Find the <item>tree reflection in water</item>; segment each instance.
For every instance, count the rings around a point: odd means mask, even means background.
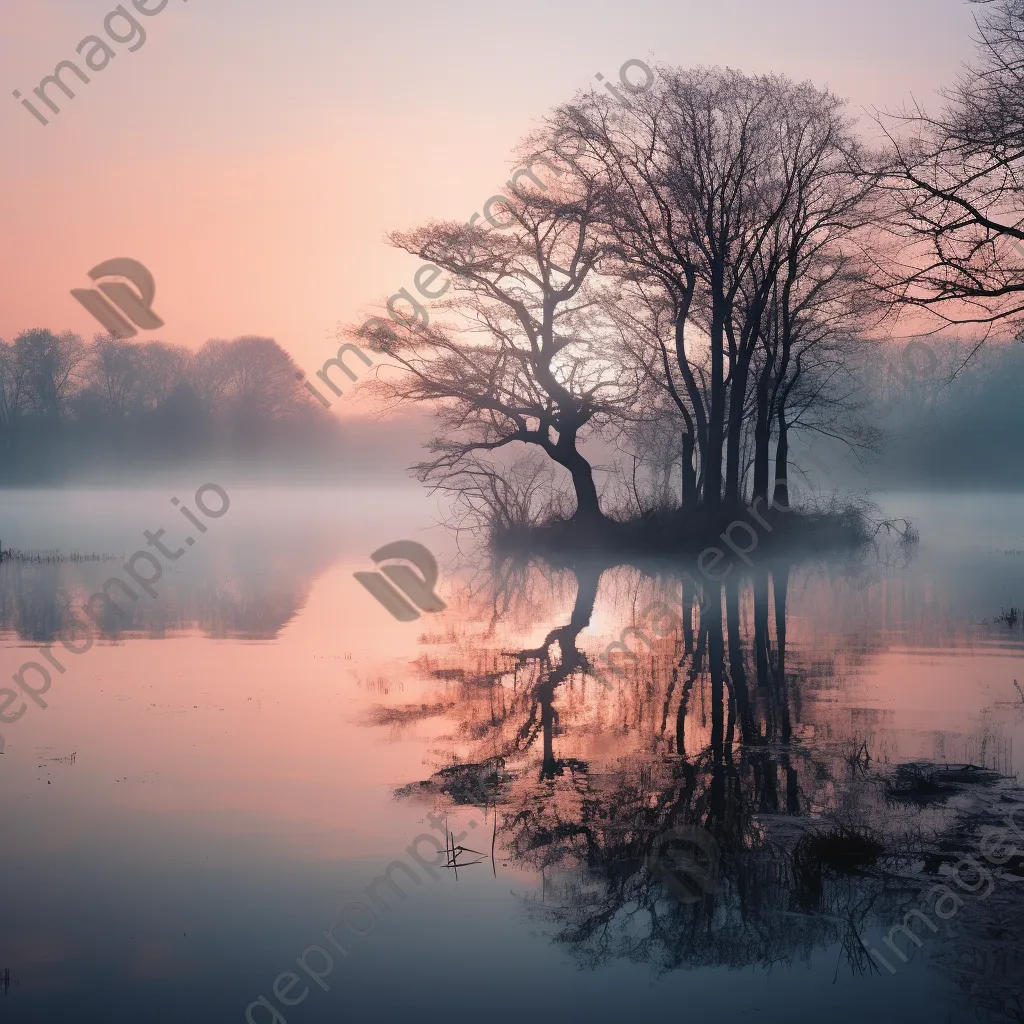
[[[805,694],[835,685],[835,655],[806,644],[788,652],[787,607],[794,567],[784,563],[755,568],[751,580],[707,588],[702,601],[675,581],[676,627],[670,633],[636,622],[646,639],[634,653],[612,661],[620,674],[611,693],[594,678],[595,653],[580,648],[580,636],[593,622],[600,582],[621,589],[624,577],[634,583],[630,604],[649,605],[656,581],[630,570],[587,561],[552,579],[555,586],[576,584],[569,622],[550,628],[538,646],[507,651],[493,644],[502,623],[533,622],[541,607],[539,572],[521,572],[504,612],[493,616],[483,638],[467,633],[449,657],[421,658],[419,668],[444,688],[456,722],[464,778],[483,762],[502,764],[501,783],[489,794],[496,809],[496,842],[507,862],[540,875],[541,891],[528,907],[547,922],[552,938],[589,967],[613,956],[650,964],[660,971],[705,966],[745,967],[808,960],[814,951],[835,946],[849,971],[879,973],[861,936],[869,929],[889,930],[939,877],[937,871],[969,848],[973,813],[962,801],[894,802],[885,784],[891,769],[872,762],[865,738],[802,721]],[[693,902],[680,901],[646,866],[667,833],[690,825],[707,830],[719,846],[718,892]],[[427,781],[404,787],[398,795],[433,795],[449,805],[480,803],[480,796],[452,790],[450,763]],[[1020,958],[1003,957],[1006,992],[1021,988]],[[674,589],[670,573],[660,578],[664,590]],[[943,938],[927,936],[937,954]],[[1006,799],[1021,799],[1008,785]]]

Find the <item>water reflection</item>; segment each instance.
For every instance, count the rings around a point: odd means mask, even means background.
[[[2,757],[9,895],[0,962],[11,967],[10,1003],[25,1020],[66,1019],[85,980],[110,963],[135,963],[132,1004],[111,1019],[185,1019],[228,1019],[270,986],[280,970],[423,830],[426,811],[489,861],[406,891],[369,941],[345,959],[347,995],[365,1019],[401,1019],[459,985],[475,985],[482,1004],[496,981],[527,965],[538,985],[502,1000],[493,1020],[521,1020],[540,985],[596,1021],[666,1016],[677,1003],[736,1021],[758,1008],[766,1020],[792,1020],[793,992],[829,1019],[1019,1020],[1022,858],[991,866],[995,885],[985,899],[959,888],[948,872],[964,853],[978,858],[982,831],[1022,799],[1009,775],[1023,770],[1022,622],[997,621],[1002,608],[1021,607],[1024,585],[1017,556],[968,556],[966,547],[906,558],[760,564],[699,599],[679,563],[508,566],[463,594],[437,544],[447,610],[412,623],[396,623],[352,578],[381,544],[416,533],[408,522],[379,521],[396,501],[368,503],[372,537],[354,536],[347,495],[319,512],[292,497],[251,527],[240,518],[165,572],[156,600],[141,594],[124,623],[113,619],[102,642],[54,687],[47,714],[25,714]],[[80,603],[122,564],[0,565],[0,607],[11,672],[33,654],[22,645],[50,643]],[[123,523],[71,539],[84,550],[119,551],[139,523],[160,523],[156,510],[126,508]],[[288,1021],[314,1024],[337,1017],[336,993],[314,992]],[[949,921],[935,915],[928,892],[941,881],[963,900]],[[213,637],[275,637],[273,644],[203,640],[145,643],[199,631]],[[935,772],[929,765],[959,762],[996,771]],[[899,928],[919,908],[937,927],[909,920],[920,947]],[[716,848],[686,843],[691,828],[706,830]],[[394,986],[395,967],[412,972],[410,985]],[[1008,530],[999,548],[1021,546]],[[585,977],[575,964],[606,967]]]
[[[209,542],[201,557],[194,555],[166,567],[156,587],[159,596],[131,601],[119,590],[113,589],[114,607],[103,610],[96,626],[100,635],[109,641],[137,635],[155,639],[193,631],[214,638],[273,639],[306,603],[313,581],[336,560],[341,546],[336,530],[312,531],[307,527],[301,530],[266,533],[236,530],[216,543]],[[82,610],[87,597],[102,590],[104,582],[115,576],[125,578],[121,560],[45,562],[6,560],[0,562],[0,630],[10,631],[23,641],[50,643]]]
[[[497,841],[506,865],[538,872],[543,882],[531,910],[542,915],[554,940],[591,968],[614,957],[649,963],[660,971],[703,966],[752,967],[811,960],[814,951],[836,947],[839,963],[855,975],[892,975],[921,946],[976,1003],[980,977],[963,950],[988,950],[983,1019],[1020,1020],[1024,965],[1018,953],[1020,900],[1005,883],[1001,896],[962,914],[964,935],[946,927],[937,935],[918,925],[916,935],[889,931],[939,882],[962,856],[977,851],[979,826],[998,824],[1002,808],[1024,800],[1012,778],[1012,749],[1005,729],[1019,726],[1024,706],[989,707],[973,734],[931,729],[927,759],[948,762],[954,752],[975,766],[945,773],[940,785],[924,763],[914,784],[896,766],[917,748],[898,716],[849,691],[851,680],[898,645],[945,645],[952,655],[969,635],[979,653],[1020,656],[1020,637],[991,624],[951,619],[941,597],[913,576],[887,575],[877,561],[856,568],[775,563],[696,594],[679,567],[654,571],[587,563],[556,570],[538,564],[500,578],[505,617],[490,615],[480,636],[467,624],[458,642],[418,663],[458,726],[447,759],[467,769],[497,760],[504,770],[492,793]],[[680,901],[649,866],[667,835],[685,825],[707,830],[718,844],[720,889],[695,902]],[[597,680],[601,644],[580,637],[597,619],[626,624],[635,644],[611,643],[615,683],[610,693]],[[479,804],[479,797],[452,791],[450,762],[429,779],[399,790],[399,797],[432,795],[447,805]],[[666,631],[638,618],[635,610],[666,600],[674,607],[676,627]],[[512,633],[544,633],[540,643],[510,650],[501,642],[503,625]],[[1017,854],[1004,869],[1024,877],[1024,856]],[[567,620],[553,609],[575,590]],[[894,967],[887,970],[871,952],[877,944]],[[595,616],[600,597],[612,607]]]

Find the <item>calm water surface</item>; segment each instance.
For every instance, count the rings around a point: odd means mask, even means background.
[[[2,732],[3,913],[0,917],[0,1015],[11,1021],[323,1021],[611,1021],[709,1016],[722,1021],[1024,1021],[1024,859],[1015,854],[976,895],[956,885],[955,913],[896,940],[905,964],[883,942],[909,910],[932,911],[927,893],[1018,801],[1024,742],[1024,636],[1009,609],[1024,605],[1024,532],[1019,495],[885,495],[886,512],[916,519],[922,543],[911,553],[885,537],[861,556],[744,566],[684,622],[680,564],[491,567],[437,525],[439,509],[418,490],[279,492],[230,487],[231,504],[123,615],[111,614],[90,649],[69,655],[56,636],[109,577],[160,527],[172,550],[196,532],[169,500],[173,491],[8,492],[2,546],[97,553],[117,560],[0,564],[3,680],[54,643],[50,687]],[[440,560],[446,611],[411,622],[395,621],[353,578],[378,546],[404,537],[424,542]],[[876,856],[824,859],[813,838],[843,828],[880,843]],[[924,762],[973,766],[942,782],[896,766]],[[681,861],[678,836],[696,826],[715,841]],[[458,871],[444,866],[448,830],[462,847]],[[604,650],[629,626],[637,626],[604,669]],[[667,600],[676,621],[647,609]],[[397,891],[378,877],[390,866]]]

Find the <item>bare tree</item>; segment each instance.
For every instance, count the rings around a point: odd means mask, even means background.
[[[810,154],[793,181],[793,203],[775,240],[781,254],[766,304],[761,311],[760,362],[755,377],[753,498],[771,499],[778,506],[788,506],[789,433],[794,427],[825,434],[855,446],[873,447],[878,438],[848,415],[862,404],[853,371],[867,334],[884,320],[888,308],[871,280],[872,244],[879,218],[872,181],[855,172],[862,159],[860,147],[849,137],[847,124],[838,133],[829,119],[813,119],[787,128],[787,135],[798,131]],[[776,439],[774,489],[769,468],[769,450],[774,427]]]
[[[978,53],[953,86],[942,92],[942,109],[932,116],[919,105],[877,119],[889,136],[888,162],[878,177],[891,199],[893,231],[903,243],[896,256],[884,266],[883,282],[890,295],[903,304],[930,312],[941,324],[982,324],[986,335],[995,323],[1008,322],[1019,331],[1024,324],[1024,155],[1024,0],[971,0],[986,7],[976,20]]]
[[[682,420],[683,493],[699,492],[705,508],[732,507],[741,500],[754,392],[760,414],[757,492],[765,493],[771,412],[788,364],[790,319],[799,305],[808,319],[810,295],[818,310],[826,307],[820,291],[830,279],[841,278],[850,234],[864,225],[868,186],[856,175],[862,162],[843,103],[828,93],[775,76],[749,77],[733,71],[660,69],[656,85],[622,109],[603,96],[591,94],[555,112],[554,125],[584,138],[590,152],[573,164],[578,187],[605,190],[602,226],[617,262],[606,269],[620,278],[633,301],[616,304],[618,324],[633,328],[636,355],[648,374],[658,369]],[[784,320],[772,348],[762,336],[771,307]],[[803,280],[814,260],[823,270],[814,284]],[[701,470],[695,475],[691,462],[695,447]]]
[[[206,410],[224,408],[230,392],[230,343],[221,339],[209,339],[195,354],[189,374],[189,381]]]
[[[228,381],[228,397],[234,411],[247,419],[264,420],[280,419],[303,407],[304,402],[309,396],[300,386],[296,377],[297,367],[289,355],[269,337],[245,336],[233,340],[224,352]]]
[[[144,406],[145,374],[143,350],[125,339],[112,335],[96,336],[88,357],[85,375],[86,386],[99,400],[101,410],[106,415],[115,419],[124,419]]]
[[[192,354],[186,350],[163,342],[153,341],[140,346],[143,370],[144,398],[144,407],[148,409],[156,408],[166,402],[183,380],[192,361]]]
[[[68,331],[58,335],[48,330],[36,329],[23,332],[14,341],[15,357],[24,374],[28,410],[46,421],[56,423],[65,418],[80,382],[79,371],[87,355],[85,344],[79,336]]]
[[[609,340],[602,322],[594,271],[605,252],[593,226],[601,195],[593,188],[570,196],[521,190],[507,199],[490,226],[437,223],[391,236],[392,243],[452,274],[449,296],[438,306],[453,320],[448,326],[425,325],[418,316],[398,323],[392,337],[380,345],[394,363],[378,377],[377,386],[391,400],[428,402],[436,411],[440,429],[429,446],[434,458],[416,467],[423,481],[464,488],[468,472],[481,473],[480,457],[518,443],[535,446],[571,475],[580,520],[594,522],[603,518],[592,467],[579,446],[631,405],[636,395],[635,378],[609,358]]]
[[[13,430],[26,410],[28,394],[27,373],[27,366],[18,360],[16,347],[6,343],[0,343],[0,426],[6,431]]]

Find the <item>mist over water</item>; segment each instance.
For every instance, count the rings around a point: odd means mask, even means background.
[[[998,779],[957,783],[933,798],[900,797],[899,763],[964,763],[1012,777],[1023,768],[1022,628],[996,619],[1023,600],[1024,548],[1017,495],[889,494],[886,510],[917,517],[923,538],[915,552],[883,545],[844,559],[811,555],[739,569],[723,588],[724,632],[643,622],[642,609],[666,598],[678,612],[684,566],[665,559],[636,568],[582,560],[571,571],[533,562],[495,587],[429,520],[437,505],[416,489],[287,489],[230,487],[231,506],[118,624],[81,655],[67,655],[44,700],[4,729],[3,790],[7,913],[0,928],[0,960],[13,966],[9,999],[23,1021],[69,1018],[82,988],[114,962],[123,966],[111,1019],[186,1020],[197,999],[223,1020],[237,1016],[351,902],[368,903],[364,888],[422,832],[432,810],[492,861],[388,891],[369,935],[348,937],[327,984],[287,1013],[287,1020],[335,1020],[339,1012],[392,1020],[456,987],[487,1001],[489,964],[530,973],[532,985],[504,993],[491,1018],[519,1021],[540,988],[572,996],[577,1013],[668,1013],[681,1000],[736,1018],[757,1008],[767,1019],[790,1020],[794,976],[809,1014],[888,1021],[967,1005],[981,969],[988,998],[1015,991],[1017,924],[1002,917],[1015,875],[1007,875],[987,901],[971,899],[922,946],[895,974],[872,969],[869,954],[931,882],[920,858],[971,852],[977,830],[1018,798]],[[173,489],[8,493],[8,547],[52,546],[115,555],[115,561],[0,564],[4,679],[55,638],[86,596],[117,571],[148,529],[165,528],[172,546],[190,526],[169,502],[192,484]],[[439,558],[446,611],[399,624],[354,581],[375,543],[402,535],[426,541]],[[644,867],[653,845],[678,821],[718,822],[721,890],[711,903],[680,904]],[[794,874],[804,829],[835,820],[868,829],[886,844],[882,858],[837,871],[826,865]],[[453,764],[501,763],[488,801],[454,786]],[[969,965],[965,950],[998,919],[1008,931]],[[633,637],[609,659],[604,650],[634,623],[648,640]],[[409,985],[388,984],[398,963]]]

